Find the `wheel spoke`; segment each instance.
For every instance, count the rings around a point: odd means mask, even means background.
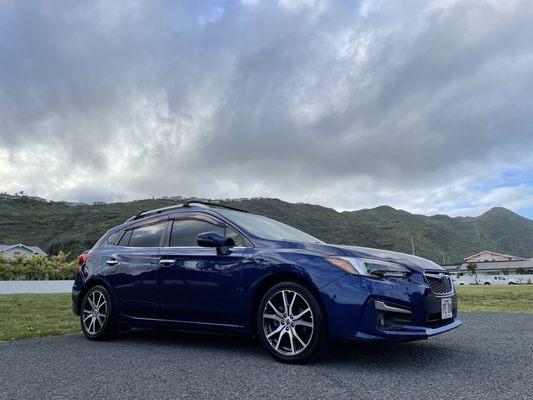
[[[293,336],[293,334],[292,330],[290,330],[288,331],[291,348],[291,351],[293,355],[295,352]]]
[[[283,314],[270,302],[272,301],[268,301],[268,303],[266,304],[270,305],[270,306],[274,311],[278,317],[283,318]]]
[[[279,327],[270,333],[266,336],[267,338],[268,339],[274,335],[280,332],[281,331],[283,331],[284,327],[285,326],[281,325]]]
[[[295,338],[300,342],[303,347],[307,346],[306,345],[306,344],[300,337],[297,333],[295,328],[291,328],[292,333]]]
[[[95,305],[92,299],[91,301],[91,298],[87,298],[88,301],[93,311],[94,309],[95,311]]]
[[[265,314],[264,313],[263,318],[275,320],[279,322],[282,322],[283,320],[284,319],[278,316],[279,315],[271,314]]]
[[[283,329],[282,329],[278,337],[278,340],[276,344],[275,349],[278,350],[281,342],[281,340],[286,331]]]
[[[298,320],[293,322],[295,326],[303,326],[311,328],[313,328],[313,323],[311,322],[306,321],[302,320]]]
[[[105,305],[105,300],[104,296],[100,294],[97,305],[96,304],[97,309],[101,309],[100,308],[104,303]]]
[[[284,308],[284,312],[287,316],[288,312],[288,303],[286,293],[286,291],[282,291],[282,295]]]
[[[304,315],[308,312],[312,311],[310,310],[312,309],[308,308],[306,309],[298,314],[299,315],[294,316],[293,320],[298,320]]]
[[[83,320],[83,322],[85,322],[90,318],[92,318],[92,314],[90,314],[86,316]]]
[[[294,294],[289,306],[288,313],[290,315],[292,315],[292,308],[294,304],[296,297],[297,297],[297,293],[295,291]]]
[[[101,328],[103,326],[103,322],[100,315],[97,315],[96,317],[100,325]]]

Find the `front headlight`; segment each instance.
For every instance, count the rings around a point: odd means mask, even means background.
[[[378,260],[346,257],[341,257],[337,258],[328,258],[327,260],[332,264],[352,274],[373,277],[394,277],[405,278],[412,272],[404,266],[391,262]]]

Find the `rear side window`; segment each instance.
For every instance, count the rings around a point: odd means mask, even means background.
[[[159,247],[161,238],[164,232],[166,226],[166,222],[143,226],[136,228],[131,231],[131,237],[128,246],[131,247]]]
[[[119,231],[110,235],[107,239],[107,243],[110,245],[117,245],[117,244],[121,238],[124,232],[125,231]]]
[[[211,232],[216,232],[225,235],[225,227],[212,224],[205,221],[191,219],[187,220],[175,220],[172,227],[170,239],[170,247],[194,247],[198,246],[197,242],[197,238],[200,233]]]
[[[132,233],[132,230],[128,230],[122,237],[118,243],[118,246],[128,246],[129,241]]]

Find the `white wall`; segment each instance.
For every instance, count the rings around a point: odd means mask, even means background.
[[[46,281],[24,281],[0,281],[0,294],[34,293],[71,293],[74,280],[60,280],[56,281],[52,280]]]

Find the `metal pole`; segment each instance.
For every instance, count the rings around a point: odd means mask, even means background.
[[[412,232],[410,232],[411,240],[412,250],[412,254],[415,255],[414,239]]]

